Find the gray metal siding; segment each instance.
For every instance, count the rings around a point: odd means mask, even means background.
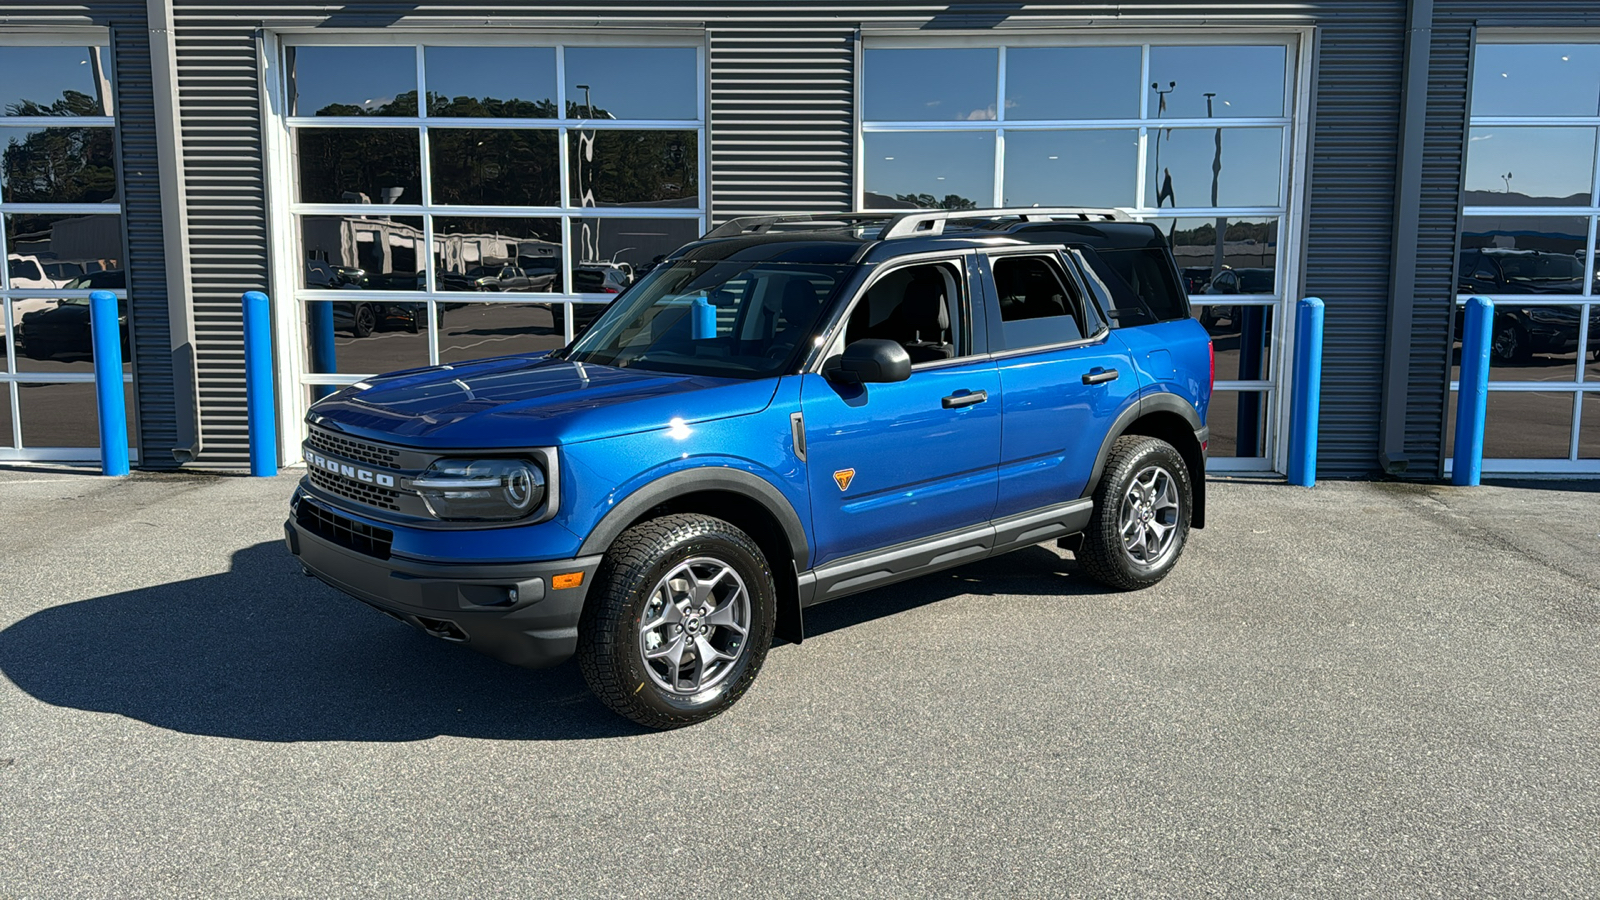
[[[130,436],[138,442],[141,468],[172,466],[174,407],[168,337],[166,283],[162,262],[164,254],[156,161],[156,140],[145,7],[142,0],[108,3],[7,3],[0,11],[0,27],[61,26],[96,26],[110,30],[123,214],[130,307],[131,351],[135,382],[136,435]]]
[[[1384,346],[1387,337],[1389,274],[1405,20],[1403,2],[1328,4],[1338,12],[1321,21],[1305,234],[1305,293],[1327,302],[1318,460],[1319,473],[1332,477],[1361,476],[1376,470]]]

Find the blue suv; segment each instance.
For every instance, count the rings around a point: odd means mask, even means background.
[[[733,220],[676,252],[618,298],[572,345],[557,351],[391,373],[350,386],[317,403],[308,414],[307,474],[292,498],[285,540],[308,573],[427,633],[523,666],[550,666],[576,655],[589,686],[612,710],[651,728],[679,727],[721,713],[750,687],[774,638],[801,641],[805,607],[1056,538],[1094,579],[1119,590],[1158,583],[1178,561],[1190,529],[1204,525],[1206,420],[1214,369],[1209,338],[1191,312],[1162,232],[1114,210],[1025,209],[903,212]]]

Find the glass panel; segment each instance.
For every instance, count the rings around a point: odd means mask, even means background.
[[[863,116],[867,121],[971,121],[996,119],[998,51],[992,48],[972,49],[931,49],[870,49],[865,51],[865,67],[863,79]]]
[[[428,131],[432,180],[432,201],[437,204],[508,206],[556,206],[560,204],[557,135],[555,130],[447,129],[433,128]]]
[[[573,218],[571,228],[572,257],[575,269],[573,291],[580,293],[615,293],[649,272],[667,256],[682,246],[699,238],[703,231],[700,219],[590,218]]]
[[[1465,201],[1467,205],[1524,206],[1590,206],[1595,172],[1596,128],[1491,126],[1470,128],[1465,177]]]
[[[428,90],[428,115],[446,117],[558,118],[556,105],[555,49],[539,47],[431,47],[425,47],[425,74]]]
[[[1194,207],[1272,207],[1280,205],[1280,166],[1282,150],[1282,128],[1180,129],[1151,129],[1148,138],[1150,145],[1145,203],[1149,206]]]
[[[1138,118],[1141,47],[1008,48],[1006,61],[1007,73],[1004,117],[1009,120]]]
[[[569,132],[571,202],[577,206],[648,205],[683,207],[698,207],[699,193],[698,175],[699,165],[697,133],[693,131],[575,130]]]
[[[692,48],[589,48],[567,47],[564,52],[566,72],[566,111],[569,118],[688,120],[699,119],[699,80],[696,50]]]
[[[552,309],[563,304],[450,303],[440,316],[441,321],[439,343],[440,363],[447,364],[488,357],[548,351],[566,345],[561,317]]]
[[[443,291],[518,292],[560,291],[562,258],[559,219],[540,218],[434,217],[434,256],[436,289]]]
[[[1574,395],[1570,392],[1556,391],[1548,392],[1492,391],[1487,395],[1484,446],[1484,459],[1569,459]],[[1458,403],[1457,393],[1452,392],[1449,399],[1446,438],[1446,457],[1453,457]]]
[[[112,201],[118,196],[112,128],[86,127],[21,128],[0,126],[0,198],[9,203],[89,203]]]
[[[13,335],[16,369],[20,372],[53,374],[94,372],[90,306],[88,298],[56,299],[26,298],[13,300],[14,330]],[[119,300],[119,322],[124,373],[132,373],[126,300]]]
[[[1496,303],[1493,334],[1491,339],[1490,380],[1498,381],[1570,382],[1578,379],[1577,350],[1582,307],[1561,305],[1549,306],[1519,306],[1513,301]],[[1463,311],[1458,308],[1456,319],[1456,340],[1458,348],[1464,325]],[[1452,379],[1460,378],[1460,354],[1458,349],[1454,360]]]
[[[570,314],[574,319],[574,337],[582,336],[610,306],[611,302],[575,302],[568,304],[552,304],[552,313],[557,331],[564,329],[565,318]]]
[[[1048,131],[1024,131],[1008,130],[1005,139],[1005,178],[1003,204],[1007,206],[1131,206],[1136,204],[1137,186],[1138,134],[1136,130]]]
[[[1208,455],[1212,458],[1264,457],[1265,435],[1265,411],[1268,392],[1218,390],[1213,393],[1207,416],[1207,423],[1210,429]]]
[[[99,447],[97,394],[94,382],[54,383],[22,383],[17,384],[23,446],[37,448]],[[124,396],[127,430],[131,447],[136,434],[134,418],[135,409],[132,385],[124,386]]]
[[[1150,80],[1157,86],[1152,88],[1149,105],[1149,118],[1278,117],[1286,115],[1285,107],[1287,48],[1279,46],[1189,46],[1185,47],[1152,47],[1150,51]]]
[[[116,215],[71,215],[10,213],[5,215],[5,223],[9,284],[11,289],[60,288],[85,274],[120,270],[122,247],[121,218]],[[95,283],[75,286],[75,288],[107,286],[104,276]]]
[[[0,383],[0,448],[12,448],[15,444],[14,438],[11,393],[12,389],[10,383]]]
[[[1276,292],[1275,277],[1278,247],[1278,218],[1251,218],[1219,219],[1151,219],[1167,236],[1187,292],[1198,300],[1210,299],[1201,294],[1272,294]],[[1219,222],[1222,226],[1223,244],[1219,249],[1216,238]],[[1214,270],[1225,273],[1213,283]]]
[[[407,46],[299,46],[289,48],[288,59],[292,116],[418,116],[415,49]]]
[[[318,374],[348,374],[371,375],[428,365],[427,306],[426,302],[306,301],[308,372]]]
[[[305,262],[305,287],[310,289],[377,290],[424,290],[425,286],[422,275],[424,238],[422,217],[304,216],[301,220],[302,245]]]
[[[297,128],[300,200],[308,203],[421,204],[419,133],[413,129],[317,129]]]
[[[1472,114],[1479,116],[1594,116],[1600,113],[1600,44],[1480,44],[1475,51],[1472,103]]]
[[[0,116],[105,116],[111,114],[109,52],[104,47],[36,46],[0,46]]]
[[[993,200],[994,133],[986,131],[969,133],[951,132],[913,133],[869,133],[864,135],[865,183],[865,204],[867,208],[927,208],[966,209],[990,206]]]
[[[1250,306],[1208,305],[1193,307],[1192,314],[1206,329],[1211,336],[1215,355],[1215,376],[1217,381],[1253,381],[1269,379],[1272,346],[1273,306]]]
[[[1589,218],[1566,216],[1474,216],[1464,218],[1458,266],[1457,290],[1459,294],[1517,295],[1582,294],[1585,274],[1583,255],[1586,250]]]
[[[1600,459],[1600,392],[1591,391],[1580,395],[1582,407],[1578,457],[1582,459]]]

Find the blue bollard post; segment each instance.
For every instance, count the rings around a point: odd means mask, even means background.
[[[272,476],[277,474],[275,395],[272,368],[272,342],[269,298],[264,293],[252,291],[243,294],[243,325],[244,331],[248,430],[250,469],[252,476]]]
[[[1481,481],[1486,409],[1490,363],[1494,303],[1486,297],[1472,296],[1466,303],[1463,313],[1465,317],[1462,343],[1452,476],[1451,483],[1457,486],[1478,486]]]
[[[1288,483],[1312,488],[1316,481],[1323,335],[1325,312],[1324,303],[1319,298],[1309,297],[1299,301],[1297,308],[1294,348],[1294,368],[1291,392],[1291,409],[1288,468]]]
[[[90,294],[91,326],[102,467],[102,474],[109,476],[126,476],[130,471],[124,388],[119,301],[110,291],[100,290]]]

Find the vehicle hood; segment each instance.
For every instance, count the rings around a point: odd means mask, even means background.
[[[348,387],[314,405],[308,418],[313,423],[360,437],[424,449],[489,449],[567,444],[761,412],[772,400],[778,379],[744,380],[685,375],[606,367],[521,355],[396,373]]]

